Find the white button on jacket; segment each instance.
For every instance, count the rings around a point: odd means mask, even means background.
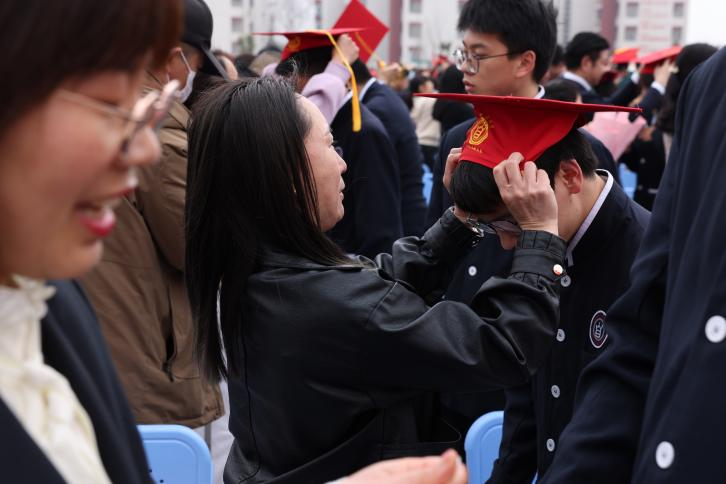
[[[716,315],[709,318],[705,326],[705,333],[708,340],[713,343],[719,343],[723,341],[726,336],[726,319],[720,315]]]
[[[672,464],[675,456],[675,451],[673,446],[670,442],[664,441],[659,443],[656,449],[656,453],[655,458],[657,464],[661,469],[665,469],[669,468]]]

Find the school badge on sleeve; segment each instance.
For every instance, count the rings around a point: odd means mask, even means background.
[[[599,310],[593,316],[590,323],[589,334],[590,341],[594,348],[599,349],[604,345],[608,337],[605,327],[606,312]]]

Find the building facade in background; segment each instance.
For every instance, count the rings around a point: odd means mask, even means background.
[[[609,40],[614,48],[639,46],[643,54],[682,43],[685,39],[688,9],[688,0],[552,0],[558,11],[558,42],[564,46],[576,33],[583,31],[599,32]],[[213,47],[237,54],[243,52],[257,52],[272,41],[282,48],[285,42],[284,37],[253,36],[252,32],[279,31],[291,31],[332,27],[349,0],[206,0],[215,18]],[[456,29],[459,12],[466,0],[360,0],[390,29],[376,52],[386,62],[398,61],[413,66],[427,66],[439,54],[449,54],[459,45],[461,36]]]

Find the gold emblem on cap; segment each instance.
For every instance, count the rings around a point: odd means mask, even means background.
[[[471,129],[469,139],[469,144],[475,146],[482,144],[488,137],[490,125],[489,119],[485,116],[480,116],[474,125]]]
[[[301,37],[299,36],[295,36],[289,40],[287,47],[287,50],[291,52],[295,52],[299,50],[301,43]]]

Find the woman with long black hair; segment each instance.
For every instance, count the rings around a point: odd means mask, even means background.
[[[555,332],[558,313],[558,282],[565,243],[557,236],[557,206],[546,174],[514,157],[496,167],[504,201],[525,230],[515,251],[511,277],[487,281],[469,306],[447,301],[428,306],[440,297],[452,268],[477,238],[457,209],[448,210],[422,238],[404,238],[395,243],[392,254],[381,254],[374,260],[348,257],[324,235],[343,215],[345,162],[336,153],[329,127],[318,109],[283,80],[261,79],[241,81],[218,87],[200,102],[190,130],[186,230],[186,275],[190,299],[198,327],[198,353],[210,378],[229,377],[231,409],[230,429],[236,438],[225,469],[225,482],[325,482],[371,462],[392,457],[432,454],[461,444],[461,436],[441,418],[431,404],[434,391],[483,390],[524,382],[546,355]],[[452,157],[449,172],[457,162]]]

